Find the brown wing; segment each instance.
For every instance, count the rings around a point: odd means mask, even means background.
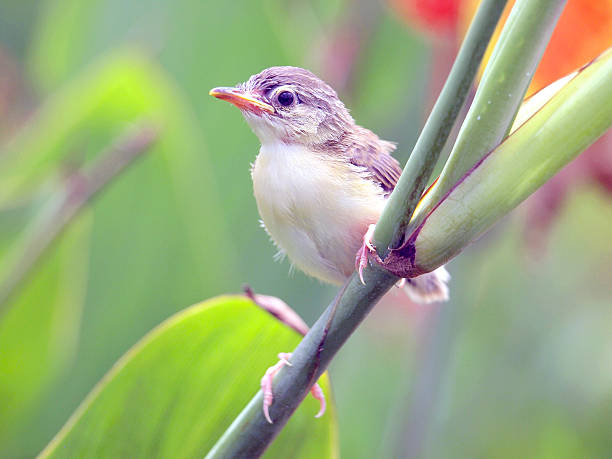
[[[357,166],[365,167],[371,175],[372,180],[379,184],[386,194],[390,194],[393,190],[401,174],[402,170],[397,160],[389,154],[396,148],[394,143],[381,140],[372,132],[362,128],[359,133],[349,145],[347,154],[351,163]]]

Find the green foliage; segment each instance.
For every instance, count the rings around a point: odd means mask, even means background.
[[[144,457],[202,458],[257,389],[260,377],[275,360],[279,349],[293,349],[299,341],[300,335],[243,297],[218,297],[184,310],[167,320],[147,335],[115,364],[43,453],[42,457],[60,458],[83,457]],[[319,421],[312,418],[318,410],[318,402],[309,397],[268,452],[268,457],[285,457],[290,450],[292,458],[337,457],[337,435],[333,406]],[[321,381],[329,399],[331,393],[325,376]]]
[[[31,277],[23,286],[23,294],[19,295],[7,305],[8,310],[0,322],[0,347],[2,354],[0,361],[0,404],[3,408],[0,418],[0,444],[7,445],[18,427],[30,416],[34,416],[33,408],[48,386],[57,380],[74,358],[76,353],[87,278],[89,247],[91,232],[91,212],[86,212],[76,221],[40,267],[33,272]]]
[[[382,137],[399,143],[397,158],[406,158],[421,124],[425,96],[433,87],[426,48],[390,9],[373,11],[367,27],[355,13],[363,2],[332,1],[290,2],[279,0],[220,2],[185,0],[91,0],[0,1],[0,47],[17,61],[23,107],[37,107],[13,139],[0,145],[0,269],[26,226],[50,205],[49,198],[60,186],[67,172],[92,160],[132,123],[144,120],[158,123],[160,143],[106,189],[69,227],[32,273],[0,321],[0,458],[33,457],[48,443],[112,364],[146,333],[181,307],[248,283],[258,292],[279,295],[311,323],[334,291],[297,273],[287,278],[287,265],[272,262],[273,248],[259,225],[248,170],[259,144],[235,110],[208,97],[209,87],[238,82],[268,65],[302,65],[324,75],[328,70],[319,58],[329,40],[348,20],[367,33],[346,87],[339,92],[358,121]],[[610,310],[610,205],[592,190],[576,195],[548,242],[548,255],[535,260],[522,240],[523,214],[512,216],[450,266],[452,301],[443,308],[412,308],[401,293],[389,296],[345,346],[333,365],[343,457],[404,456],[409,431],[423,432],[424,457],[606,456],[610,449],[609,435],[611,371]],[[289,343],[261,359],[244,394],[249,399],[264,368],[275,361],[275,352],[293,349]],[[302,423],[316,427],[332,419],[312,420],[317,405],[307,399]],[[87,413],[105,416],[96,398]],[[211,388],[190,387],[195,399]],[[90,428],[78,423],[67,438]],[[14,120],[0,119],[3,135]],[[276,456],[284,456],[300,442],[293,442]],[[439,328],[438,316],[449,326]]]
[[[220,289],[227,289],[233,253],[224,239],[222,224],[210,225],[211,217],[218,214],[215,189],[208,175],[207,157],[192,117],[172,85],[157,67],[136,51],[125,51],[108,57],[93,65],[50,98],[27,127],[4,149],[0,200],[8,213],[15,203],[30,201],[40,207],[34,215],[53,205],[46,197],[62,185],[63,170],[71,164],[86,164],[113,141],[131,123],[145,120],[153,122],[160,131],[159,141],[152,151],[111,185],[93,204],[89,257],[83,261],[81,252],[66,262],[75,264],[72,269],[84,263],[82,271],[91,274],[87,279],[75,275],[75,288],[86,292],[81,330],[78,353],[66,353],[66,359],[86,377],[64,379],[65,384],[73,385],[73,405],[102,374],[105,368],[139,336],[163,319],[169,312]],[[23,294],[28,295],[29,319],[38,327],[60,333],[61,329],[48,324],[54,314],[35,314],[35,295],[42,299],[51,295],[50,286],[33,284]],[[8,231],[7,253],[11,253],[10,246],[19,242],[19,230]],[[49,425],[38,415],[43,438],[49,435]],[[19,442],[19,435],[11,435],[11,441],[2,444],[6,449]],[[34,341],[42,346],[37,351],[41,358],[46,355],[46,342]],[[205,263],[211,256],[220,262],[213,268]],[[3,425],[15,427],[12,417],[7,415]],[[202,244],[202,238],[218,241],[221,245]],[[31,349],[19,359],[30,359],[35,350]],[[42,371],[33,378],[47,379]],[[62,400],[46,402],[49,408]],[[5,272],[11,272],[5,258]],[[16,298],[17,304],[27,300]],[[69,376],[62,373],[60,380]]]
[[[493,456],[508,459],[526,455],[535,458],[605,457],[610,449],[609,424],[612,401],[611,393],[612,371],[609,360],[612,343],[609,330],[612,313],[610,306],[609,263],[606,259],[612,251],[612,240],[608,237],[612,212],[608,199],[591,189],[576,194],[568,203],[558,225],[552,232],[547,253],[536,263],[526,263],[522,223],[518,216],[506,220],[504,230],[492,237],[485,237],[480,247],[456,259],[454,281],[461,287],[455,291],[455,311],[443,310],[443,314],[451,317],[451,334],[443,345],[449,356],[442,387],[436,393],[436,414],[428,441],[428,457],[456,457]],[[338,393],[343,389],[335,378],[334,387]]]

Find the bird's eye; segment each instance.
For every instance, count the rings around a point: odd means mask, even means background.
[[[294,96],[292,92],[288,91],[283,91],[278,95],[277,99],[280,105],[285,106],[290,106],[294,101]]]

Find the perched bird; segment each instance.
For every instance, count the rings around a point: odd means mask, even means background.
[[[372,231],[384,208],[386,199],[393,190],[402,171],[397,160],[390,155],[396,144],[381,139],[371,131],[358,125],[332,88],[308,70],[295,67],[269,67],[235,87],[219,87],[211,90],[210,95],[232,103],[240,109],[246,120],[261,142],[261,148],[251,170],[255,197],[263,224],[282,255],[286,254],[294,266],[309,275],[332,284],[342,284],[356,269],[361,273],[366,264]],[[404,287],[413,301],[425,303],[447,300],[448,296],[447,282],[450,277],[443,267],[435,271],[406,281]],[[268,378],[270,385],[263,388],[271,391],[271,374]]]

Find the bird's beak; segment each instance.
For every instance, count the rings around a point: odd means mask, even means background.
[[[228,101],[242,110],[247,110],[258,114],[263,112],[274,113],[274,107],[251,94],[236,88],[228,87],[218,87],[210,90],[208,94],[219,99]]]

